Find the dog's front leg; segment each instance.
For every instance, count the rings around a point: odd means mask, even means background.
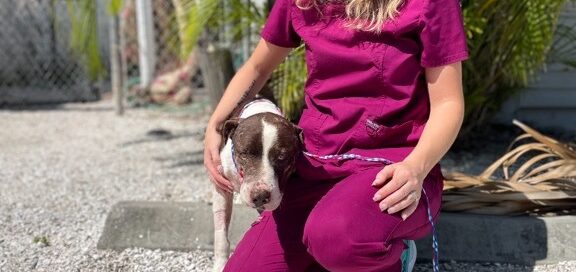
[[[214,264],[213,271],[218,272],[222,271],[229,257],[230,245],[228,237],[228,230],[231,218],[233,199],[233,193],[220,192],[214,188],[213,191],[213,203],[214,227]]]

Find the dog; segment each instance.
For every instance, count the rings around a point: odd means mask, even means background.
[[[274,210],[279,207],[286,183],[295,169],[296,158],[300,154],[302,147],[302,130],[287,120],[276,106],[269,100],[259,98],[245,105],[238,118],[232,118],[226,121],[221,130],[224,141],[220,153],[222,165],[222,174],[232,183],[234,190],[245,204],[262,212],[264,210]],[[228,236],[228,229],[231,218],[233,195],[219,190],[214,187],[213,194],[214,236],[214,266],[213,271],[222,271],[229,255],[230,247]]]

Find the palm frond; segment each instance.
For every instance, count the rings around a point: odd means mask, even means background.
[[[494,113],[499,109],[504,102],[521,88],[526,86],[534,79],[537,72],[543,67],[548,53],[553,43],[553,38],[562,9],[568,0],[499,1],[482,0],[484,1],[465,1],[463,14],[468,37],[468,46],[470,50],[470,59],[464,63],[463,69],[466,104],[465,123],[462,136],[483,123]],[[567,43],[568,51],[576,50],[576,43]]]
[[[117,15],[121,12],[124,2],[123,0],[109,0],[108,7],[108,13],[112,15]]]
[[[81,0],[77,1],[73,0],[67,0],[66,3],[71,24],[70,41],[70,49],[76,54],[80,56],[86,65],[89,77],[93,80],[97,78],[104,73],[105,70],[102,61],[98,41],[97,24],[97,1]]]
[[[181,41],[181,58],[188,58],[193,48],[196,44],[200,36],[206,27],[209,21],[219,9],[220,0],[173,0],[176,13],[176,17],[178,24],[179,34]]]
[[[456,172],[446,175],[443,200],[443,210],[454,212],[463,212],[487,214],[519,214],[530,213],[576,211],[576,151],[570,146],[542,134],[515,119],[513,123],[526,132],[514,140],[507,153],[497,160],[478,176],[471,176]],[[496,172],[499,168],[503,172],[499,177]],[[520,164],[522,158],[524,162]]]
[[[303,45],[294,50],[276,70],[273,74],[269,85],[275,92],[275,96],[279,102],[279,105],[286,117],[293,121],[298,120],[303,104],[304,88],[307,72],[306,66],[304,58],[305,52],[305,46]]]
[[[576,69],[576,24],[570,25],[564,24],[560,24],[557,29],[555,37],[556,37],[549,54],[548,59],[549,62],[553,62],[562,63]]]

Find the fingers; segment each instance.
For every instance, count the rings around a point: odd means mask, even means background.
[[[416,209],[418,205],[419,201],[415,201],[402,211],[401,216],[404,219],[402,220],[406,220],[411,214],[413,214]]]
[[[417,206],[421,195],[422,186],[414,172],[402,164],[393,164],[385,167],[378,173],[373,185],[384,185],[375,194],[372,199],[376,202],[379,202],[379,207],[381,211],[391,214],[402,211],[401,217],[405,219],[413,213]]]
[[[222,167],[220,161],[219,154],[214,155],[207,147],[205,150],[204,163],[205,166],[208,171],[209,178],[217,187],[224,191],[231,193],[233,192],[233,188],[231,182],[226,179],[222,176]]]
[[[406,183],[406,178],[400,173],[392,172],[391,174],[393,175],[392,179],[388,182],[380,189],[376,192],[373,198],[373,200],[378,202],[387,197],[391,194],[395,192],[400,188]]]
[[[392,177],[395,169],[395,165],[387,165],[377,174],[373,183],[372,182],[372,186],[382,186],[388,179]]]
[[[401,200],[390,206],[387,211],[390,214],[392,214],[405,209],[412,205],[414,203],[418,203],[420,196],[419,192],[415,191],[413,191],[408,194]]]
[[[232,193],[217,186],[215,186],[215,191],[216,189],[217,193],[226,198],[227,198],[231,197]]]

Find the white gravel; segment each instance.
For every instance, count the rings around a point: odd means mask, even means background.
[[[197,251],[187,253],[139,249],[131,249],[120,252],[96,250],[96,244],[103,227],[106,215],[114,203],[123,200],[177,201],[209,201],[210,189],[202,163],[202,138],[207,115],[201,112],[189,113],[142,109],[130,109],[124,117],[114,116],[110,101],[88,104],[70,104],[53,108],[45,107],[23,110],[0,110],[0,271],[207,271],[212,261],[211,252]],[[449,262],[442,264],[442,271],[576,271],[576,261],[544,266],[527,267],[504,264],[489,264]],[[161,128],[172,133],[167,136],[149,136],[149,131]],[[417,271],[430,271],[430,263],[417,264]],[[449,161],[446,165],[458,165]]]

